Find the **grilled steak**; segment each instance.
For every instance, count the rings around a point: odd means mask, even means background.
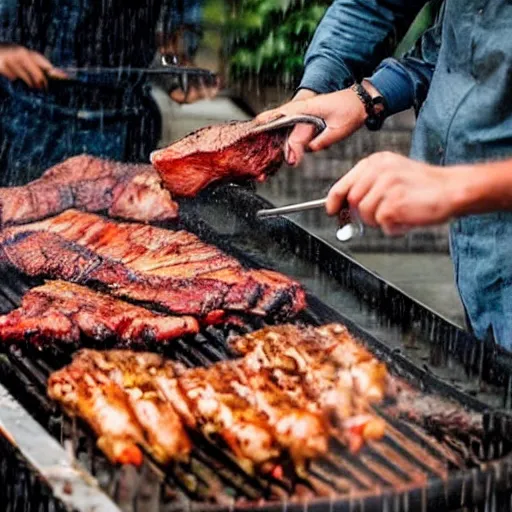
[[[0,226],[26,223],[45,218],[71,208],[92,212],[106,210],[112,216],[144,222],[155,221],[162,221],[176,218],[178,214],[178,205],[172,199],[168,191],[162,187],[161,179],[150,165],[142,165],[128,164],[105,160],[87,155],[78,155],[50,168],[38,179],[26,185],[17,187],[0,188]]]
[[[197,321],[192,317],[173,317],[155,313],[78,285],[62,281],[52,281],[31,290],[23,297],[21,307],[0,318],[0,339],[6,341],[29,341],[43,344],[49,342],[79,343],[82,335],[99,342],[113,340],[122,345],[142,345],[149,341],[159,342],[198,332],[199,328]]]
[[[155,376],[160,373],[172,374],[174,372],[172,364],[163,360],[160,356],[150,353],[139,353],[127,351],[104,351],[82,350],[75,358],[72,365],[79,368],[93,368],[105,375],[123,389],[133,412],[145,434],[147,442],[147,446],[154,458],[164,465],[174,460],[187,460],[191,449],[191,443],[180,418],[170,403],[166,401],[161,393],[155,385]]]
[[[192,197],[211,183],[221,180],[254,180],[263,181],[267,175],[277,170],[284,160],[283,149],[287,131],[284,129],[256,134],[251,133],[257,125],[255,121],[248,122],[235,122],[202,128],[167,147],[153,152],[151,156],[151,162],[158,171],[165,185],[174,196]]]
[[[264,270],[245,270],[238,261],[214,247],[203,243],[196,236],[184,231],[172,231],[140,224],[117,223],[96,215],[70,210],[55,217],[36,223],[5,229],[0,237],[0,260],[10,264],[30,275],[39,275],[103,287],[116,296],[153,305],[177,314],[192,314],[203,318],[206,323],[219,320],[225,311],[250,313],[258,315],[291,316],[305,308],[305,292],[298,283],[275,272]]]

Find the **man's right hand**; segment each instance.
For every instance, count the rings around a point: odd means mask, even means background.
[[[367,116],[365,107],[354,91],[347,89],[332,93],[318,95],[312,91],[303,89],[288,103],[275,109],[260,114],[256,119],[261,122],[265,122],[280,115],[289,115],[307,114],[321,117],[326,122],[327,128],[315,138],[315,128],[310,125],[297,125],[289,136],[285,153],[288,164],[295,166],[300,164],[306,150],[319,151],[349,136],[363,126]]]
[[[42,55],[25,47],[16,45],[2,45],[0,48],[0,74],[12,81],[19,79],[23,80],[29,87],[36,88],[43,88],[47,86],[47,79],[50,75],[56,78],[66,78],[66,74],[56,68]]]

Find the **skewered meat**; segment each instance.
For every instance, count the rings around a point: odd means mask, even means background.
[[[254,470],[254,466],[263,466],[279,456],[280,451],[265,415],[252,407],[248,400],[234,393],[230,382],[209,368],[194,368],[185,370],[177,379],[161,375],[155,377],[159,388],[182,417],[189,428],[199,429],[206,437],[216,434],[220,436],[231,450],[243,468],[251,474]]]
[[[169,375],[174,371],[171,363],[165,362],[160,356],[150,353],[139,353],[127,351],[104,351],[82,350],[75,358],[72,365],[79,368],[94,368],[105,375],[123,389],[134,414],[145,433],[148,448],[157,461],[163,464],[167,464],[174,460],[187,460],[191,449],[191,443],[180,418],[170,403],[166,401],[156,386],[154,379],[155,375],[164,372]]]
[[[178,314],[191,314],[203,317],[204,321],[211,322],[222,317],[224,311],[251,313],[258,315],[291,316],[305,308],[305,292],[299,284],[284,276],[268,270],[245,270],[238,261],[214,247],[203,243],[195,236],[184,231],[172,231],[140,224],[117,223],[96,215],[70,210],[55,217],[39,222],[4,230],[0,239],[0,259],[30,275],[39,275],[72,281],[83,284],[99,285],[119,297],[150,304]]]
[[[47,342],[80,343],[82,335],[96,341],[114,340],[124,345],[142,345],[149,341],[161,342],[189,334],[197,333],[200,327],[193,317],[173,317],[155,313],[78,285],[62,281],[53,281],[32,289],[23,297],[21,307],[0,318],[0,340],[11,341],[29,341],[43,344]]]
[[[91,212],[106,210],[111,216],[144,222],[175,219],[178,214],[178,205],[172,199],[168,191],[162,187],[161,179],[150,165],[128,164],[105,160],[87,155],[78,155],[50,168],[38,179],[19,187],[0,188],[0,226],[21,224],[38,220],[57,214],[69,208],[75,208]]]
[[[262,181],[270,174],[279,168],[284,158],[283,150],[287,129],[282,129],[254,134],[253,129],[259,125],[254,121],[247,122],[234,122],[202,128],[167,147],[153,152],[151,156],[151,162],[158,171],[166,187],[176,196],[192,197],[211,183],[220,180],[245,180],[250,179]]]
[[[126,395],[118,385],[111,381],[102,373],[89,368],[81,368],[73,364],[51,375],[48,384],[48,393],[51,398],[61,403],[70,415],[80,417],[86,420],[98,437],[97,445],[114,464],[132,464],[138,466],[142,463],[143,457],[139,446],[145,446],[144,433],[130,406]]]

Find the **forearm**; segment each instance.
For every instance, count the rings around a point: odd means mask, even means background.
[[[487,213],[497,211],[512,211],[512,159],[499,162],[457,166],[451,168],[460,175],[453,199],[453,212],[456,217],[470,214]]]

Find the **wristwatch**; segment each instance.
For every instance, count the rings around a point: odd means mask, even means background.
[[[362,84],[356,82],[350,87],[357,95],[364,105],[367,115],[365,123],[368,129],[375,132],[381,128],[386,116],[386,112],[385,101],[383,97],[379,95],[374,97],[372,97]]]

